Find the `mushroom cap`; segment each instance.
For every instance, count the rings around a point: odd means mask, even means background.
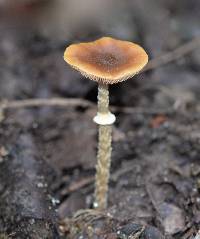
[[[110,37],[104,37],[95,41],[86,43],[73,44],[66,48],[64,55],[64,59],[67,63],[80,72],[84,76],[100,83],[112,84],[126,80],[141,71],[143,67],[147,64],[148,60],[148,56],[144,49],[138,45],[134,43],[127,41],[117,40]]]

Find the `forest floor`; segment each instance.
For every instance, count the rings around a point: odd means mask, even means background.
[[[161,67],[147,71],[128,81],[111,87],[110,91],[112,110],[118,117],[113,130],[113,149],[108,208],[105,213],[98,213],[92,210],[83,211],[71,219],[78,210],[91,208],[93,200],[97,139],[97,128],[92,119],[96,112],[97,85],[74,72],[66,65],[62,58],[65,47],[75,39],[66,40],[62,39],[52,40],[51,36],[43,36],[38,29],[24,29],[19,32],[9,27],[12,22],[0,22],[0,100],[9,102],[15,100],[64,98],[66,103],[62,106],[11,107],[1,112],[0,129],[0,238],[60,238],[57,231],[59,225],[64,238],[103,238],[107,239],[122,238],[162,238],[161,234],[170,239],[191,239],[196,235],[200,222],[200,93],[200,53],[199,48],[175,61]],[[131,36],[150,53],[150,59],[155,58],[178,47],[199,35],[199,1],[160,1],[156,4],[148,0],[138,0],[125,6],[118,17],[121,21],[122,36]],[[88,31],[80,40],[94,39],[109,33],[97,27],[95,34],[93,29]],[[26,234],[34,224],[33,237]],[[109,34],[117,37],[117,31],[114,27]],[[44,231],[43,219],[47,230],[43,235]],[[25,222],[28,217],[30,228]],[[34,230],[41,231],[38,235]]]

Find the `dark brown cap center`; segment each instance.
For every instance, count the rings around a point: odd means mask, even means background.
[[[110,54],[108,56],[108,54],[104,56],[99,58],[99,64],[103,66],[107,66],[105,65],[111,66],[111,67],[116,65],[118,62],[117,58],[114,56]]]
[[[103,71],[107,72],[111,72],[123,63],[124,59],[120,57],[110,53],[103,53],[95,55],[90,59],[91,63],[92,64],[97,66],[103,70]]]

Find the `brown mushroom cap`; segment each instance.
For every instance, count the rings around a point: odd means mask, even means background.
[[[73,44],[66,48],[64,55],[64,60],[70,65],[77,70],[83,75],[95,81],[104,83],[109,84],[113,84],[118,82],[123,81],[133,76],[139,72],[146,65],[148,61],[148,56],[142,47],[134,43],[126,41],[118,40],[108,37],[104,37],[93,42],[85,43]]]

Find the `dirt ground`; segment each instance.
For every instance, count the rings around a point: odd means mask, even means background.
[[[199,36],[200,2],[193,0],[169,1],[138,0],[117,6],[108,25],[104,22],[95,27],[88,27],[84,34],[78,34],[76,26],[68,41],[61,28],[59,38],[54,38],[51,33],[43,34],[40,27],[12,27],[13,19],[0,22],[0,100],[16,100],[59,97],[70,98],[80,98],[93,103],[87,106],[81,102],[77,106],[61,107],[50,106],[13,109],[6,110],[0,125],[0,238],[94,238],[105,238],[109,239],[120,238],[162,238],[161,234],[170,239],[193,239],[200,225],[200,135],[200,52],[199,48],[178,60],[156,69],[141,74],[126,82],[112,86],[110,92],[112,108],[118,118],[114,128],[112,162],[108,208],[106,212],[98,214],[92,211],[81,212],[71,222],[70,218],[80,209],[88,209],[92,207],[93,198],[97,140],[97,128],[92,119],[96,112],[97,85],[82,77],[67,66],[62,58],[65,47],[72,42],[82,40],[89,40],[105,35],[109,35],[138,42],[146,49],[151,58],[155,58],[179,46],[195,37]],[[28,237],[26,233],[20,237],[20,230],[26,223],[23,218],[33,218],[39,221],[34,228],[35,231],[44,230],[43,219],[48,233]],[[59,236],[57,230],[59,225],[63,234]],[[13,225],[17,217],[20,225]]]

